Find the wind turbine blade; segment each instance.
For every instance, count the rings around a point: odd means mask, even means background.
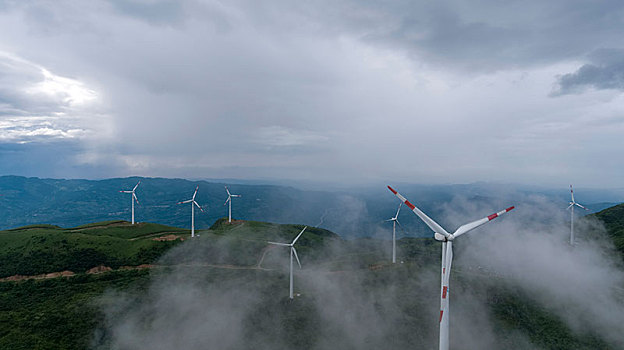
[[[512,206],[506,209],[490,215],[482,219],[474,221],[464,225],[460,226],[453,234],[454,237],[457,237],[482,225],[514,209],[516,207]]]
[[[569,209],[573,206],[575,205],[573,204],[576,204],[571,202],[569,206],[566,208]]]
[[[137,203],[138,205],[139,201],[137,197],[133,191],[132,194],[132,195],[134,199]]]
[[[226,191],[229,197],[231,196],[231,195],[226,185],[225,187]]]
[[[176,204],[183,204],[191,202],[193,200],[187,200],[179,202]]]
[[[229,196],[228,197],[225,202],[224,205],[227,205],[228,203],[231,199]]]
[[[297,254],[296,250],[294,246],[291,247],[291,248],[293,252],[300,269],[301,269],[301,264]]]
[[[125,193],[132,193],[132,191],[120,191],[118,192]]]
[[[201,212],[204,212],[203,208],[195,201],[193,199],[193,204],[197,206],[199,208]]]
[[[403,227],[397,219],[396,222],[398,224],[402,231],[403,231],[407,234],[408,233]]]
[[[194,200],[198,191],[198,187],[200,186],[197,186],[195,190],[194,194],[192,198]]]
[[[575,205],[586,210],[590,210],[589,209],[577,203],[574,203]]]
[[[134,187],[132,191],[134,192],[139,185],[140,183],[140,181],[138,181],[138,182]]]
[[[440,234],[447,237],[451,235],[445,230],[436,222],[430,218],[428,216],[391,187],[387,186],[391,192],[392,192],[404,203],[428,226],[436,233]]]
[[[575,202],[574,197],[572,185],[570,183],[570,189],[572,202]]]
[[[243,197],[240,195],[231,195],[231,197]]]
[[[283,246],[287,246],[289,247],[292,245],[288,244],[275,242],[268,241],[267,243],[275,245]]]
[[[304,232],[307,228],[307,226],[304,227],[304,228],[296,237],[292,242],[291,245],[294,245],[296,242]]]
[[[398,218],[399,213],[402,205],[402,204],[401,202],[398,208],[397,212],[394,218]]]

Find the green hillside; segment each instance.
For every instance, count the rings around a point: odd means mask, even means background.
[[[431,239],[410,238],[398,240],[398,265],[389,264],[390,242],[371,239],[345,240],[327,230],[309,227],[298,242],[297,249],[304,269],[296,271],[295,290],[298,296],[292,303],[288,298],[287,248],[268,245],[266,241],[289,242],[303,229],[303,225],[283,225],[250,221],[228,222],[221,218],[208,230],[199,231],[197,239],[188,239],[189,231],[155,224],[130,225],[119,221],[98,223],[67,229],[46,225],[31,226],[0,232],[0,254],[3,276],[29,275],[71,270],[75,276],[0,282],[0,349],[99,349],[126,348],[118,342],[117,324],[128,319],[139,323],[132,338],[149,341],[162,332],[157,326],[164,319],[169,328],[183,327],[188,313],[198,314],[166,298],[192,295],[200,314],[209,314],[223,308],[230,316],[220,317],[217,324],[189,321],[202,334],[221,327],[238,329],[219,333],[224,338],[235,333],[228,348],[281,349],[402,349],[406,348],[429,349],[437,344],[439,276],[439,244]],[[528,295],[500,285],[500,278],[454,266],[451,284],[456,292],[453,298],[453,310],[476,310],[463,315],[479,315],[493,323],[496,335],[486,348],[527,349],[614,349],[592,333],[576,334],[561,320],[539,305]],[[451,347],[456,348],[476,348],[462,343],[462,333],[453,329]],[[98,264],[112,267],[113,271],[97,274],[83,273]],[[141,264],[156,264],[150,269],[121,269]],[[177,336],[165,334],[160,348],[167,348],[166,341]],[[171,241],[154,239],[179,236]],[[244,315],[237,321],[237,312]]]
[[[608,234],[613,241],[617,250],[624,255],[624,204],[621,204],[605,209],[593,215],[593,216],[599,219],[603,222]]]
[[[188,230],[150,223],[141,223],[134,225],[124,221],[109,221],[65,229],[50,225],[33,225],[0,232],[0,278],[16,275],[34,275],[64,271],[68,270],[78,274],[101,265],[115,269],[120,267],[154,263],[165,251],[182,241],[180,239],[170,240],[155,240],[155,238],[171,235],[181,239],[189,238]]]

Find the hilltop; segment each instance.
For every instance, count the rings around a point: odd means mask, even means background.
[[[135,266],[143,264],[151,264],[172,247],[189,237],[188,230],[158,224],[144,223],[133,225],[124,221],[107,221],[70,228],[63,228],[52,225],[31,225],[0,232],[0,278],[26,276],[61,272],[82,273],[99,266],[116,269],[125,266]]]
[[[165,252],[191,238],[189,230],[152,223],[140,223],[133,225],[126,221],[106,221],[69,228],[63,228],[53,225],[31,225],[8,230],[0,231],[0,278],[18,279],[30,276],[64,272],[73,274],[86,272],[99,267],[110,269],[129,268],[142,265],[152,265],[158,261],[165,265],[185,262],[189,257],[179,256],[162,258]],[[229,261],[213,260],[218,254],[207,254],[199,260],[204,263],[242,265],[254,265],[262,255],[268,240],[288,242],[305,226],[266,223],[262,222],[235,220],[230,223],[224,218],[216,221],[210,229],[197,231],[198,236],[193,243],[209,251],[225,248],[232,253]],[[308,228],[298,244],[304,251],[318,249],[329,241],[341,241],[340,237],[331,231],[318,228]]]

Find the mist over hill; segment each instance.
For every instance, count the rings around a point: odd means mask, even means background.
[[[440,243],[430,238],[403,238],[398,241],[398,264],[390,264],[390,241],[372,238],[344,239],[329,230],[309,227],[298,242],[297,249],[303,268],[295,272],[295,301],[288,300],[288,249],[270,245],[266,241],[286,242],[293,238],[304,226],[238,220],[231,224],[222,218],[191,240],[188,230],[148,223],[134,225],[118,221],[95,223],[67,229],[51,225],[35,225],[0,232],[0,258],[3,269],[0,290],[0,348],[30,349],[42,346],[46,349],[201,349],[208,348],[303,349],[429,349],[437,347]],[[525,206],[455,241],[455,258],[452,275],[451,348],[482,349],[621,349],[624,345],[619,329],[624,320],[624,270],[622,266],[622,204],[580,219],[577,223],[578,246],[571,247],[566,243],[570,228],[551,201],[544,201],[533,207]],[[441,221],[453,225],[488,209],[489,203],[456,197],[437,208]]]

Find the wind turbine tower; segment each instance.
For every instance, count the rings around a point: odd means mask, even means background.
[[[195,237],[194,220],[194,207],[197,206],[203,213],[204,211],[202,208],[195,200],[198,190],[198,186],[197,186],[193,195],[191,199],[179,202],[176,204],[180,204],[191,203],[191,237]]]
[[[401,225],[398,221],[398,217],[401,207],[402,203],[400,203],[397,211],[395,216],[394,217],[384,221],[389,222],[391,221],[393,224],[392,249],[392,264],[396,263],[396,226],[397,224]]]
[[[228,195],[228,197],[224,204],[225,205],[229,203],[229,211],[228,222],[231,223],[232,215],[232,198],[239,197],[242,195],[232,194],[230,192],[226,185],[225,188],[225,189]]]
[[[291,300],[294,298],[293,291],[293,254],[300,268],[301,266],[296,250],[294,246],[297,241],[307,228],[307,225],[295,238],[290,244],[274,242],[267,242],[270,244],[282,246],[290,247],[290,281],[289,296]]]
[[[118,192],[125,193],[131,193],[131,211],[132,215],[131,222],[133,226],[135,224],[134,205],[135,201],[136,201],[138,205],[139,202],[135,192],[140,183],[140,180],[134,187],[132,190],[124,190]]]
[[[439,350],[449,350],[449,311],[450,307],[449,300],[449,284],[451,267],[453,255],[452,247],[452,243],[455,238],[476,228],[514,209],[513,206],[499,212],[490,215],[484,218],[462,225],[452,234],[448,232],[400,194],[388,185],[389,190],[393,193],[421,219],[428,226],[434,231],[434,238],[442,243],[441,276],[441,298],[440,317]]]
[[[576,202],[575,202],[572,185],[570,185],[571,196],[571,200],[567,209],[570,209],[571,215],[571,224],[570,241],[570,245],[574,246],[574,207],[577,206],[583,209],[588,210],[590,210],[589,209],[583,206]]]

